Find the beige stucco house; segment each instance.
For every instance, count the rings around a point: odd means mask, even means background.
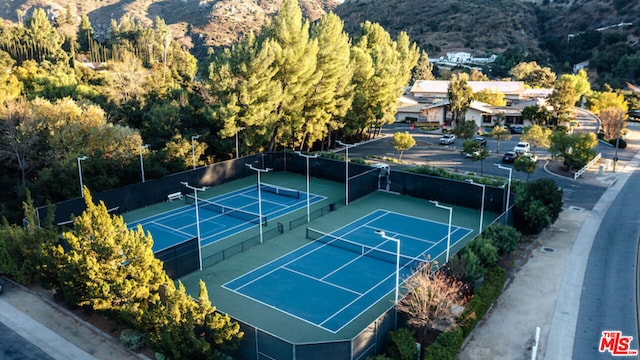
[[[515,81],[468,81],[474,93],[486,89],[498,91],[504,94],[507,101],[507,106],[494,106],[473,100],[465,115],[465,120],[474,120],[479,128],[485,128],[492,127],[498,124],[505,125],[516,125],[531,126],[528,122],[524,121],[521,114],[523,107],[530,105],[544,105],[544,99],[551,93],[553,89],[525,89],[523,82]],[[414,122],[447,127],[454,126],[447,96],[447,92],[450,82],[443,80],[419,80],[410,89],[406,90],[403,100],[399,102],[395,121],[402,122]]]

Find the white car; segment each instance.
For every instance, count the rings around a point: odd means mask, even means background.
[[[456,138],[454,134],[446,134],[442,136],[439,141],[441,145],[450,145],[454,143]]]
[[[513,150],[516,154],[521,155],[525,154],[530,152],[530,144],[527,142],[518,142],[514,148]]]

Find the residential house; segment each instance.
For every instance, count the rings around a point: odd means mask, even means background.
[[[521,113],[524,107],[530,105],[545,106],[544,98],[551,94],[553,89],[525,89],[523,82],[517,81],[468,81],[474,93],[486,89],[498,91],[504,94],[507,101],[507,106],[496,106],[476,101],[472,102],[465,115],[465,120],[472,120],[476,122],[479,128],[489,128],[498,124],[505,125],[519,125],[528,126],[532,125],[523,120]],[[450,109],[447,93],[450,82],[441,80],[419,80],[410,89],[406,90],[404,95],[398,106],[398,112],[395,120],[401,122],[417,121],[417,123],[426,123],[446,127],[455,127]]]
[[[525,92],[524,82],[518,81],[469,81],[468,84],[474,93],[487,89],[497,91],[503,93],[508,103],[516,103],[526,99]],[[432,103],[436,100],[440,100],[447,99],[447,92],[449,87],[450,81],[446,80],[417,80],[408,92],[419,102],[424,103]]]

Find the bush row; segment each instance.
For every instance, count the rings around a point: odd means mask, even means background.
[[[497,266],[487,272],[484,283],[478,288],[460,316],[460,327],[451,329],[440,334],[434,343],[425,350],[425,360],[455,360],[460,352],[465,338],[467,337],[486,313],[497,298],[502,293],[507,274],[505,269]]]
[[[440,334],[436,339],[425,351],[424,360],[455,360],[460,352],[465,339],[475,327],[480,319],[484,316],[503,290],[507,274],[506,270],[499,266],[495,266],[487,272],[483,284],[477,288],[473,296],[458,319],[459,327],[454,327]],[[398,360],[415,359],[417,352],[412,334],[408,329],[404,328],[389,333],[387,355],[382,355],[370,359],[377,360],[384,360],[393,359]]]

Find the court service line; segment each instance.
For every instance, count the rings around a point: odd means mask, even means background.
[[[141,219],[134,223],[140,224],[144,226],[144,224],[151,223],[158,221],[163,221],[167,219],[171,219],[177,215],[182,215],[189,214],[190,210],[188,205],[184,205],[180,207],[171,211],[158,214]]]
[[[247,285],[252,283],[266,276],[271,274],[280,268],[283,268],[292,263],[327,246],[330,246],[330,244],[320,242],[320,241],[315,240],[307,244],[300,248],[294,250],[284,255],[279,258],[275,259],[268,263],[252,271],[256,271],[273,263],[279,262],[280,259],[289,255],[295,252],[304,250],[304,252],[298,256],[283,264],[267,272],[235,289],[240,289]],[[320,245],[308,251],[304,249],[312,244],[320,244]],[[240,278],[247,274],[243,274],[237,278],[229,282],[235,281]],[[334,236],[338,239],[347,240],[340,237]],[[349,232],[350,233],[356,230],[357,228]],[[344,249],[342,250],[349,251]]]
[[[334,334],[337,333],[326,328],[321,326],[317,323],[294,314],[258,299],[251,296],[227,287],[223,285],[223,287],[236,294],[250,300],[269,308],[280,312],[286,315],[316,327],[319,327],[324,330]]]
[[[358,255],[357,257],[337,268],[323,277],[320,279],[323,280],[332,275],[340,271],[349,265],[363,258],[369,254],[372,251],[376,249],[387,252],[386,251],[386,250],[380,248],[379,245],[381,245],[387,242],[386,240],[383,242],[376,247],[366,245],[362,245],[363,247],[367,247],[371,248],[367,251],[363,253]],[[372,258],[386,263],[388,263],[387,262],[381,259]],[[356,253],[345,249],[343,249],[351,253]],[[358,242],[354,242],[354,243],[359,244]],[[344,239],[350,241],[352,240]],[[326,244],[329,245],[331,244]]]
[[[393,230],[391,230],[384,228],[375,227],[375,228],[367,224],[362,226],[363,227],[372,228],[370,229],[384,231],[388,236],[391,232],[397,236],[401,236],[403,238],[409,239],[417,241],[424,243],[433,244],[438,242],[435,242],[427,239],[421,238],[403,233],[400,233]]]
[[[368,290],[360,296],[341,308],[336,312],[319,324],[321,326],[331,319],[335,317],[344,310],[352,306],[356,302],[373,291],[375,289],[391,278],[395,276],[395,270],[392,274],[386,277]],[[360,316],[363,312],[367,312],[365,310],[356,316],[351,318],[351,320],[346,323],[339,329],[336,332],[338,331],[351,322],[358,316]],[[369,306],[367,310],[381,299],[382,297],[380,297]],[[390,292],[385,292],[383,296],[389,293]],[[404,283],[404,281],[401,282]]]
[[[163,224],[162,223],[158,223],[154,221],[151,221],[150,224],[153,224],[159,227],[164,228],[171,231],[172,232],[178,233],[184,235],[186,235],[190,237],[193,237],[194,235],[183,231],[179,229],[174,228]]]
[[[356,291],[352,289],[346,288],[342,286],[326,281],[317,278],[308,274],[283,266],[284,267],[280,267],[285,270],[299,275],[331,286],[354,294],[359,296],[362,295],[361,293]]]
[[[319,249],[319,247],[311,250],[312,251],[307,251],[285,263],[281,265],[279,265],[273,269],[246,283],[239,287],[235,288],[237,290],[242,288],[273,273],[279,269],[283,268],[292,263],[306,256]],[[249,273],[256,271],[269,265],[278,262],[283,258],[301,249],[303,249],[313,243],[309,243],[301,248],[296,249],[287,254],[284,255],[265,264],[260,267],[255,269]],[[246,275],[247,274],[243,274],[235,279],[228,282],[228,283],[233,282],[237,280]]]

